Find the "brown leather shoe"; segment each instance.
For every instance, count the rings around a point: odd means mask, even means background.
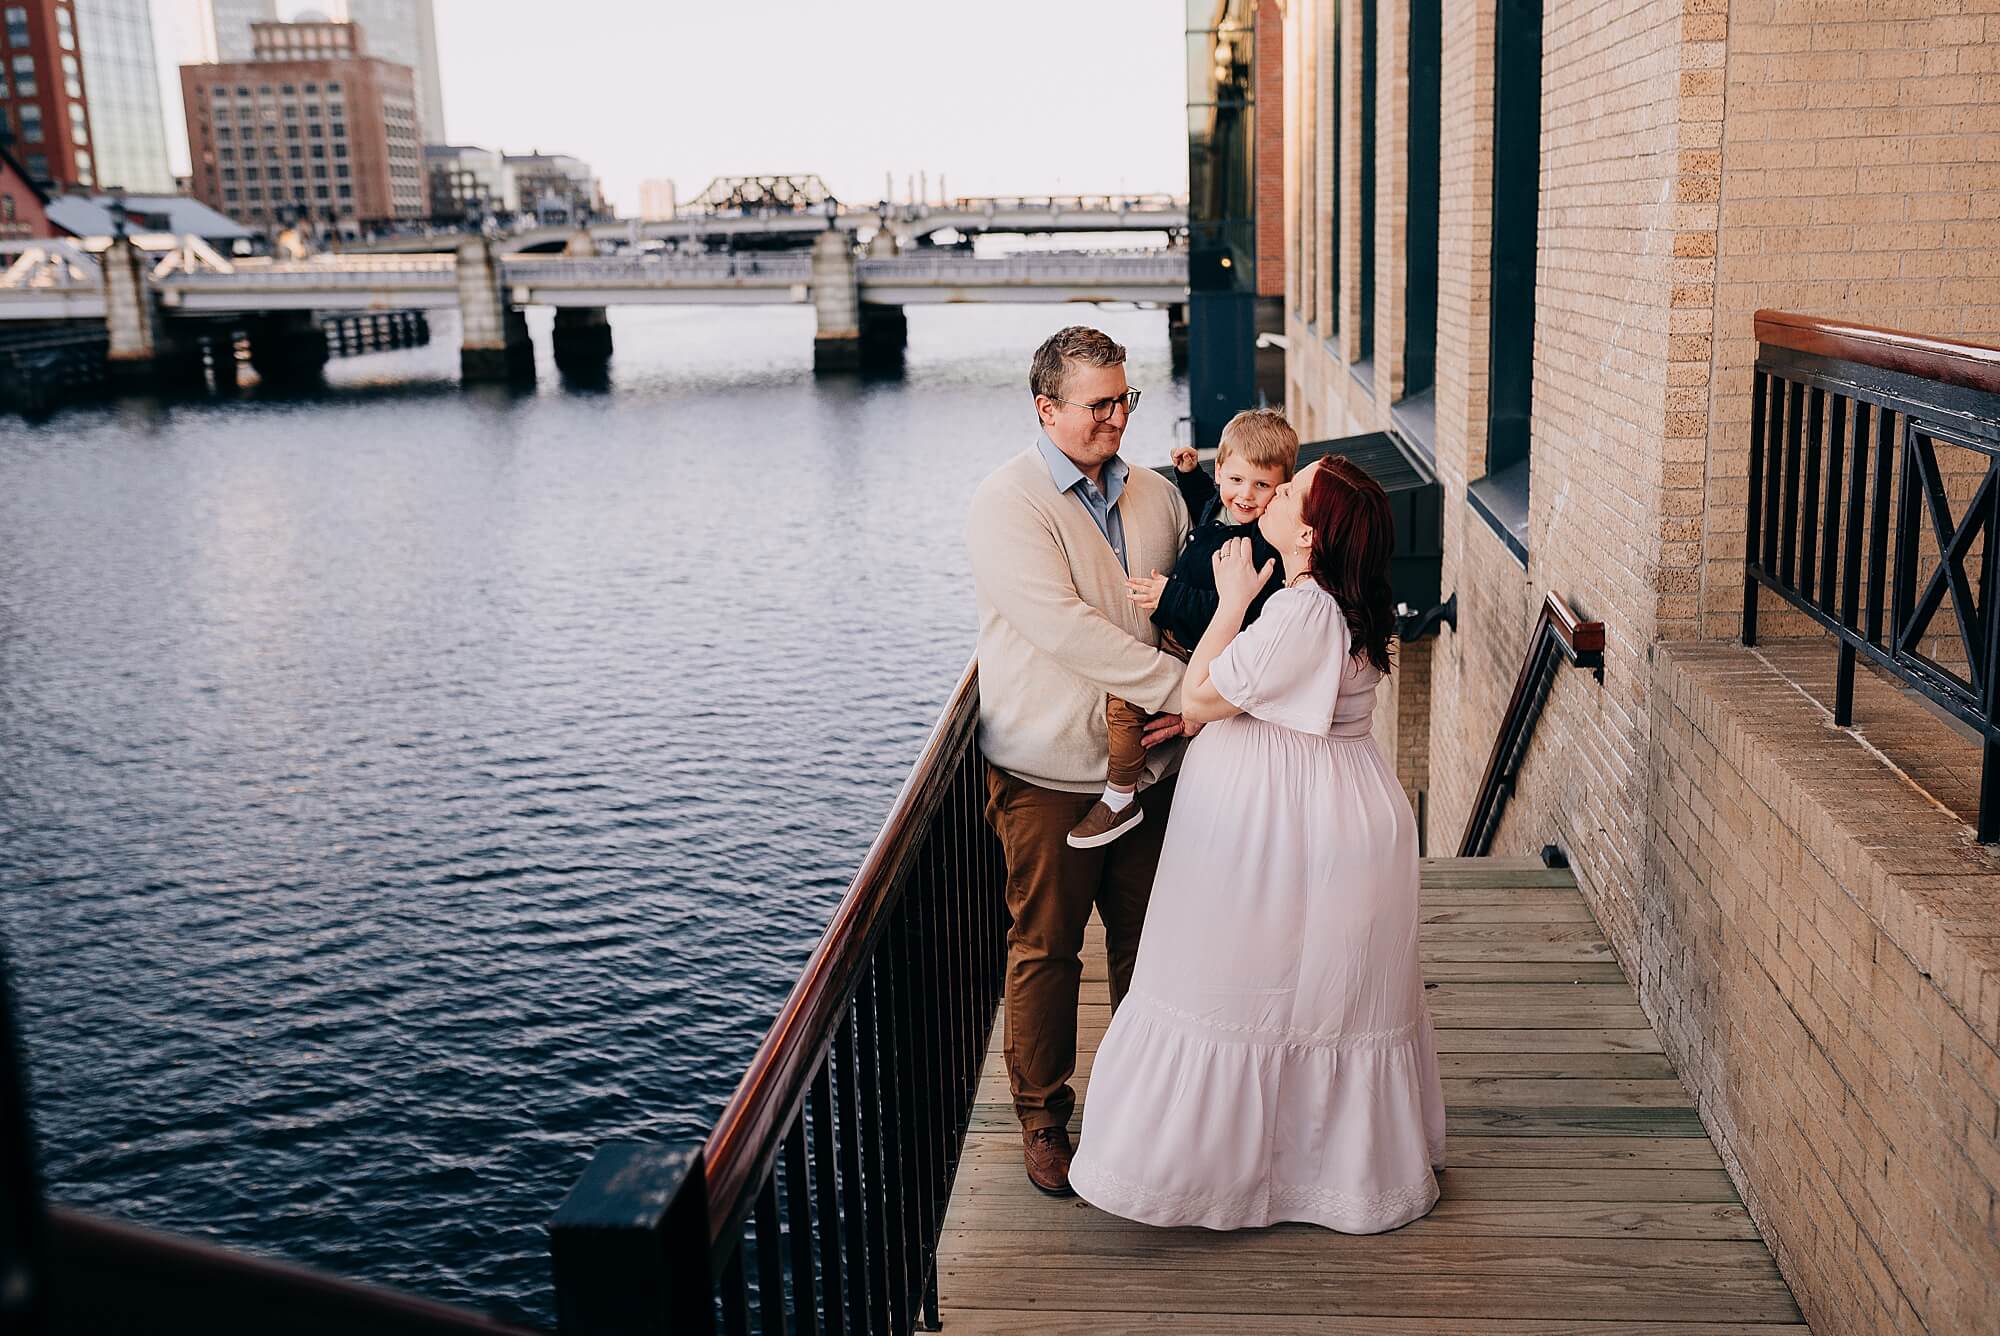
[[[1144,813],[1136,799],[1115,813],[1101,798],[1089,810],[1081,821],[1068,833],[1067,842],[1070,846],[1080,848],[1094,848],[1110,843],[1136,827],[1143,819]]]
[[[1069,1183],[1069,1168],[1074,1153],[1072,1142],[1066,1129],[1053,1127],[1024,1131],[1024,1160],[1029,1180],[1039,1191],[1052,1196],[1067,1197],[1076,1195]]]

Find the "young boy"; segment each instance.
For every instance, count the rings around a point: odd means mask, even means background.
[[[1219,603],[1213,580],[1212,555],[1230,538],[1248,536],[1254,565],[1273,562],[1273,574],[1250,608],[1247,620],[1255,619],[1268,598],[1282,586],[1282,559],[1255,526],[1277,487],[1291,478],[1297,466],[1298,436],[1280,412],[1260,408],[1239,413],[1224,427],[1215,461],[1215,480],[1201,470],[1195,449],[1180,446],[1173,451],[1176,480],[1196,524],[1170,575],[1151,574],[1127,579],[1129,594],[1163,632],[1161,648],[1185,660],[1205,631]],[[1146,712],[1115,697],[1106,702],[1110,758],[1104,794],[1066,838],[1071,847],[1092,848],[1112,842],[1139,824],[1144,814],[1135,801],[1137,781],[1143,771],[1145,751],[1141,739]]]

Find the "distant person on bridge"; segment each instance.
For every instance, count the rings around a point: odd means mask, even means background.
[[[1093,903],[1104,921],[1114,1007],[1130,981],[1171,797],[1179,746],[1159,746],[1183,733],[1179,702],[1183,664],[1158,648],[1158,630],[1127,594],[1128,574],[1171,568],[1190,530],[1189,514],[1175,486],[1149,469],[1131,469],[1117,454],[1138,394],[1126,383],[1124,348],[1096,329],[1073,325],[1049,337],[1034,355],[1029,381],[1041,430],[1034,444],[990,474],[973,496],[967,534],[979,613],[980,745],[989,763],[987,817],[1005,851],[1009,913],[1005,1058],[1030,1180],[1043,1192],[1068,1196],[1081,946]],[[1109,760],[1105,701],[1114,696],[1154,713],[1143,739],[1151,751],[1136,801],[1152,819],[1116,844],[1076,849],[1065,838],[1103,792]]]

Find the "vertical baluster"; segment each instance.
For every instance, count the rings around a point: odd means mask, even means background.
[[[1819,497],[1821,474],[1825,391],[1817,386],[1808,390],[1808,406],[1802,450],[1803,466],[1801,509],[1799,520],[1799,563],[1797,573],[1797,585],[1802,598],[1810,603],[1816,595],[1816,558],[1821,528]]]
[[[750,1328],[742,1242],[739,1237],[724,1268],[720,1285],[720,1300],[726,1336],[748,1336]]]
[[[976,998],[966,957],[968,896],[971,880],[966,854],[971,831],[971,789],[966,766],[957,767],[953,808],[953,857],[951,861],[950,929],[948,959],[955,1001],[953,1043],[954,1069],[957,1079],[953,1109],[954,1173],[962,1152],[965,1111],[976,1087],[978,1066],[972,1047]]]
[[[837,1059],[832,1051],[821,1062],[808,1101],[812,1117],[813,1178],[817,1211],[816,1237],[819,1245],[823,1318],[827,1336],[847,1336],[847,1300],[844,1293],[845,1261],[843,1254],[844,1237],[837,1182],[835,1115],[832,1075]],[[838,1021],[838,1034],[845,1036],[848,1027],[845,1015]]]
[[[868,1233],[871,1331],[887,1327],[895,1331],[896,1308],[891,1280],[894,1268],[891,1250],[896,1236],[891,1226],[895,1201],[889,1178],[894,1152],[890,1139],[891,1117],[888,1089],[895,1079],[886,1045],[886,1019],[883,1001],[883,952],[878,948],[861,995],[860,1027],[857,1034],[862,1070],[862,1117],[867,1128],[864,1176],[865,1190],[872,1207]]]
[[[938,972],[936,952],[943,900],[948,891],[942,859],[944,840],[942,822],[934,818],[924,854],[923,899],[920,913],[911,921],[919,984],[916,996],[927,1000],[914,1008],[916,1040],[923,1055],[921,1118],[918,1127],[925,1143],[918,1161],[922,1178],[918,1201],[917,1265],[914,1273],[922,1298],[919,1322],[924,1329],[935,1330],[932,1284],[948,1152],[944,1123],[949,1079],[944,1070],[941,1039],[948,1010],[948,992]]]
[[[1783,443],[1782,504],[1780,522],[1779,576],[1786,588],[1797,590],[1798,521],[1804,385],[1795,383],[1790,385]]]
[[[909,1286],[910,1320],[913,1326],[919,1322],[920,1295],[926,1280],[932,1206],[932,1169],[934,1158],[931,1111],[935,1103],[936,1086],[927,1039],[928,1021],[935,1008],[920,1000],[935,996],[927,989],[923,941],[935,871],[931,858],[936,838],[934,828],[919,851],[919,866],[905,890],[903,912],[890,932],[899,938],[898,977],[898,1036],[910,1099],[904,1106],[905,1200],[904,1263]]]
[[[1919,555],[1923,484],[1919,471],[1915,447],[1906,429],[1899,451],[1900,459],[1894,542],[1896,556],[1892,588],[1890,646],[1891,654],[1899,657],[1914,646],[1910,625],[1914,610]]]
[[[1841,553],[1840,543],[1842,488],[1845,467],[1847,412],[1850,401],[1843,395],[1833,394],[1825,424],[1826,432],[1825,478],[1823,514],[1820,524],[1822,536],[1819,574],[1816,589],[1822,612],[1833,615],[1836,609],[1838,564]]]
[[[1774,580],[1778,577],[1779,525],[1782,492],[1783,444],[1786,417],[1785,407],[1790,385],[1775,374],[1771,379],[1771,393],[1767,422],[1766,465],[1762,530],[1763,549],[1761,565],[1765,574]]]
[[[1852,442],[1853,446],[1845,523],[1846,529],[1843,547],[1843,575],[1840,612],[1841,623],[1851,629],[1858,627],[1861,578],[1866,559],[1862,545],[1867,485],[1871,462],[1869,445],[1870,405],[1866,400],[1852,400],[1853,420]]]
[[[814,1239],[816,1233],[812,1217],[810,1168],[808,1159],[806,1106],[802,1105],[784,1142],[784,1169],[786,1196],[786,1224],[790,1248],[790,1287],[795,1328],[806,1336],[818,1336],[819,1303],[815,1275]]]
[[[1887,596],[1886,588],[1889,563],[1888,536],[1895,451],[1897,414],[1885,406],[1878,406],[1870,504],[1869,573],[1869,593],[1867,603],[1867,640],[1879,647],[1888,648],[1884,625]]]
[[[883,1215],[887,1310],[894,1332],[909,1331],[908,1274],[905,1196],[907,1159],[902,1145],[907,1116],[903,1095],[907,1082],[906,1049],[899,1034],[898,996],[905,983],[899,968],[895,919],[900,917],[900,910],[892,912],[892,921],[877,953],[877,1037],[880,1078],[882,1175],[879,1179],[885,1199]]]
[[[1747,476],[1748,492],[1745,516],[1745,566],[1741,640],[1747,646],[1755,645],[1757,636],[1757,599],[1758,583],[1755,572],[1759,563],[1762,526],[1763,479],[1768,451],[1766,439],[1766,406],[1774,379],[1760,365],[1753,374],[1752,415],[1748,447]]]
[[[847,1329],[855,1336],[866,1336],[874,1330],[871,1302],[881,1294],[879,1284],[870,1297],[870,1263],[869,1194],[864,1192],[862,1169],[863,1134],[858,1089],[860,1078],[854,1037],[855,1015],[870,984],[864,977],[849,1016],[843,1019],[835,1038],[837,1112],[839,1171],[846,1241],[845,1254],[847,1277]]]
[[[755,1208],[760,1336],[784,1336],[787,1330],[784,1264],[781,1242],[780,1213],[776,1166],[774,1165],[758,1194]]]

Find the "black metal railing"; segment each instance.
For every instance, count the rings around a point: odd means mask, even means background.
[[[1552,592],[1545,596],[1482,778],[1458,852],[1460,857],[1483,857],[1489,853],[1503,813],[1515,787],[1531,741],[1558,668],[1565,662],[1591,670],[1599,683],[1603,683],[1604,628],[1602,622],[1581,620],[1560,596]]]
[[[977,680],[968,667],[882,830],[737,1090],[704,1144],[670,1147],[624,1143],[603,1147],[553,1219],[552,1240],[561,1331],[583,1336],[727,1333],[900,1333],[938,1327],[936,1249],[1002,984],[1005,950],[1004,865],[997,842],[982,819],[986,778],[976,742]]]
[[[1768,310],[1754,317],[1759,349],[1753,384],[1742,640],[1748,646],[1758,639],[1758,587],[1768,588],[1837,638],[1839,658],[1833,713],[1839,726],[1852,724],[1855,664],[1863,657],[1921,692],[1979,732],[1984,753],[1977,831],[1980,842],[2000,841],[2000,621],[1988,601],[2000,586],[2000,350]]]

